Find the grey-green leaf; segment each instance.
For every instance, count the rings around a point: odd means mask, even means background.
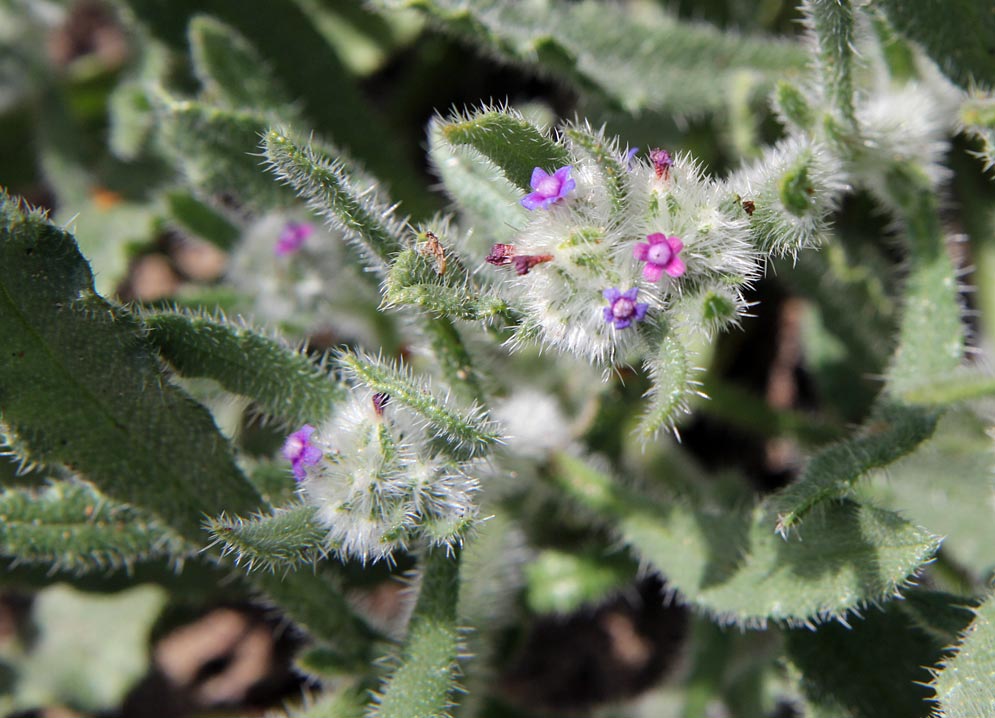
[[[302,423],[319,421],[327,417],[346,393],[340,382],[321,366],[280,340],[265,336],[248,327],[219,318],[176,312],[156,312],[143,315],[143,320],[149,331],[149,337],[160,353],[180,374],[190,377],[207,377],[217,381],[228,390],[252,398],[265,413],[296,427]]]
[[[326,554],[327,529],[321,526],[315,518],[316,509],[311,506],[299,504],[278,509],[272,514],[255,516],[248,519],[222,516],[209,522],[210,531],[222,546],[222,553],[231,556],[236,564],[244,567],[247,571],[262,570],[281,574],[307,564],[314,564]]]
[[[995,715],[995,617],[995,601],[990,595],[976,610],[974,619],[964,632],[953,656],[945,661],[932,684],[941,718],[986,718]]]
[[[0,194],[0,333],[4,338],[4,351],[0,353],[0,403],[3,407],[3,421],[15,432],[33,460],[56,464],[64,463],[82,474],[110,497],[146,510],[195,543],[203,539],[199,516],[227,511],[248,515],[260,505],[260,498],[235,465],[229,448],[207,411],[174,386],[167,383],[137,321],[127,312],[96,295],[89,266],[79,253],[71,235],[47,222],[41,214],[23,213],[12,199]]]
[[[673,501],[663,504],[618,486],[608,477],[574,457],[558,455],[554,480],[572,499],[601,516],[640,557],[660,570],[669,582],[689,603],[714,615],[718,620],[743,626],[760,626],[770,620],[792,624],[810,624],[887,599],[934,555],[940,539],[891,512],[849,502],[826,502],[808,516],[801,536],[785,542],[772,531],[773,518],[766,505],[723,512]]]
[[[609,101],[629,111],[663,109],[676,113],[698,113],[725,107],[737,71],[750,70],[758,79],[758,88],[772,85],[775,80],[800,74],[807,60],[804,50],[796,44],[772,38],[745,37],[700,23],[683,22],[652,6],[643,4],[637,12],[617,3],[553,1],[527,4],[512,0],[476,0],[472,5],[460,0],[377,0],[375,4],[385,8],[413,7],[422,11],[442,28],[469,43],[509,61],[536,67],[539,72],[569,81],[574,87]]]
[[[45,563],[51,568],[79,573],[130,566],[137,562],[160,558],[177,560],[195,549],[166,528],[139,511],[112,501],[83,482],[59,481],[37,490],[9,489],[0,492],[0,553],[26,563]]]

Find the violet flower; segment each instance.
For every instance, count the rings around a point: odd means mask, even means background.
[[[634,160],[640,149],[638,146],[629,149],[626,154],[626,162],[627,170],[631,172],[633,168]]]
[[[648,303],[637,303],[638,288],[634,287],[623,293],[618,288],[608,288],[603,291],[603,297],[609,302],[609,306],[603,309],[603,315],[606,322],[613,323],[616,329],[623,329],[629,326],[634,321],[643,321],[648,308]]]
[[[530,182],[530,186],[534,191],[523,198],[520,202],[527,210],[545,209],[562,199],[576,187],[576,182],[568,176],[573,168],[568,165],[558,169],[551,175],[539,167],[534,168]]]
[[[295,253],[301,249],[305,242],[314,232],[314,228],[310,224],[297,222],[288,222],[285,226],[280,235],[276,244],[275,251],[276,255],[280,257]]]
[[[284,458],[291,462],[294,475],[298,481],[303,480],[306,475],[305,466],[312,466],[318,463],[323,455],[321,450],[310,443],[310,438],[315,431],[313,426],[305,424],[297,431],[289,435],[284,444],[282,451]]]
[[[661,233],[654,233],[646,236],[648,243],[637,243],[633,250],[634,257],[638,260],[646,262],[643,272],[643,276],[647,281],[655,282],[659,280],[664,273],[676,278],[684,274],[686,270],[686,265],[677,254],[683,249],[683,242],[676,236],[668,237]]]

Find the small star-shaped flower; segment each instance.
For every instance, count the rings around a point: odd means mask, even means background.
[[[306,475],[305,467],[317,464],[321,459],[323,455],[321,450],[310,443],[310,439],[315,430],[313,426],[305,424],[297,431],[289,435],[284,444],[282,451],[284,458],[291,462],[294,475],[298,481],[303,480]]]
[[[638,260],[646,262],[643,272],[643,276],[647,281],[655,282],[659,280],[664,273],[676,278],[684,274],[686,270],[686,265],[678,255],[683,248],[683,242],[676,236],[668,237],[661,233],[654,233],[647,236],[648,243],[639,243],[635,245],[633,252],[634,257]]]
[[[544,209],[561,200],[576,187],[576,183],[569,175],[573,168],[569,165],[557,169],[553,174],[549,174],[539,167],[534,168],[530,182],[530,186],[534,191],[526,196],[520,201],[523,207],[529,210]]]
[[[275,251],[276,255],[280,257],[295,253],[301,249],[305,242],[314,232],[314,228],[310,224],[297,222],[288,222],[285,226],[280,235],[276,244]]]
[[[610,304],[603,309],[603,315],[606,322],[614,324],[616,329],[622,329],[628,327],[634,321],[643,321],[648,308],[648,303],[637,303],[638,288],[634,287],[623,293],[618,288],[608,288],[603,291],[603,296]]]

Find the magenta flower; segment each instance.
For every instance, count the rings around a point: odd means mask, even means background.
[[[527,210],[545,209],[562,199],[576,187],[576,182],[568,176],[573,168],[569,165],[557,169],[552,175],[548,174],[542,169],[537,167],[533,170],[530,185],[534,191],[523,198],[520,202]]]
[[[676,278],[684,274],[686,270],[686,265],[677,254],[683,249],[683,242],[676,236],[668,237],[661,233],[654,233],[647,236],[648,243],[639,243],[635,245],[633,255],[638,260],[646,262],[643,272],[643,276],[647,281],[655,282],[659,280],[664,273]]]
[[[628,327],[634,321],[643,321],[648,308],[648,303],[636,303],[638,288],[632,288],[623,293],[618,288],[608,288],[603,291],[603,297],[609,302],[609,306],[603,309],[603,315],[606,322],[613,323],[616,329],[622,329]]]
[[[301,249],[307,239],[314,233],[314,229],[310,224],[295,222],[288,222],[285,226],[280,235],[276,244],[275,251],[276,255],[280,257],[295,253]]]
[[[289,435],[284,444],[282,451],[284,458],[291,462],[294,475],[298,481],[303,480],[306,474],[305,466],[311,466],[317,464],[321,459],[323,455],[321,450],[310,443],[310,439],[315,430],[313,426],[305,424],[297,431]]]

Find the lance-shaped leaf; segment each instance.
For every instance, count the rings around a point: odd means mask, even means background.
[[[550,172],[569,163],[569,157],[565,148],[556,142],[541,128],[531,122],[514,109],[483,109],[466,115],[456,115],[438,127],[441,135],[451,146],[465,145],[471,147],[500,168],[507,180],[526,192],[530,191],[530,181],[534,168],[538,166]]]
[[[992,494],[995,450],[988,432],[990,423],[964,408],[947,411],[942,417],[932,438],[901,459],[876,472],[860,488],[859,497],[867,497],[877,505],[894,510],[944,536],[944,555],[979,576],[987,575],[995,563],[995,505],[984,499]]]
[[[196,549],[169,530],[141,512],[108,499],[84,483],[60,481],[39,490],[9,489],[0,492],[0,553],[26,563],[44,563],[55,569],[78,573],[131,566],[138,562],[161,558],[178,560]]]
[[[193,187],[205,195],[231,194],[262,209],[290,205],[294,195],[268,174],[259,153],[260,138],[270,123],[266,117],[250,110],[215,107],[198,101],[175,98],[163,90],[155,90],[152,95],[153,105],[159,117],[163,143],[173,160]]]
[[[820,502],[845,496],[852,492],[855,484],[875,469],[886,466],[915,450],[920,444],[931,437],[936,427],[938,417],[935,412],[895,405],[880,404],[871,420],[859,436],[833,445],[819,452],[809,461],[800,478],[770,498],[770,504],[777,517],[777,531],[783,535],[798,524],[806,513]]]
[[[911,266],[904,290],[905,299],[899,333],[899,344],[887,374],[887,389],[893,396],[902,397],[933,381],[944,379],[957,370],[963,360],[965,332],[962,320],[955,270],[946,249],[940,223],[936,197],[927,180],[908,168],[897,167],[888,176],[887,189],[905,229]]]
[[[855,11],[850,0],[807,0],[803,5],[807,20],[815,36],[818,51],[817,58],[823,84],[834,108],[849,122],[854,122],[854,92],[855,38],[856,24]]]
[[[638,430],[640,437],[645,441],[651,441],[663,427],[673,428],[678,417],[688,411],[688,399],[692,394],[697,393],[698,381],[694,378],[695,370],[691,364],[686,346],[672,333],[668,333],[661,341],[656,356],[647,360],[645,364],[651,380],[651,386],[647,394],[646,402],[647,406],[641,418]]]
[[[796,629],[787,633],[786,647],[789,659],[802,673],[801,687],[810,699],[838,707],[838,714],[862,718],[925,717],[931,714],[928,685],[929,667],[940,659],[946,644],[923,629],[903,608],[904,600],[889,602],[883,609],[870,608],[861,616],[852,617],[847,625],[832,623],[821,626],[816,630]],[[961,610],[959,616],[962,627],[970,616],[969,612]],[[969,713],[976,718],[986,713]]]
[[[377,358],[344,351],[339,359],[342,366],[360,382],[375,392],[387,394],[390,399],[406,406],[422,417],[461,454],[469,456],[480,456],[501,440],[494,424],[479,405],[466,409],[456,407],[448,395],[440,396],[426,380],[415,377],[410,368],[393,366]]]
[[[191,50],[193,71],[201,83],[208,101],[237,108],[254,108],[294,113],[290,100],[271,69],[251,44],[235,29],[210,16],[201,15],[193,18],[189,26],[189,42]]]
[[[431,314],[465,320],[484,321],[489,320],[508,311],[508,306],[504,300],[475,283],[461,262],[448,252],[443,259],[427,254],[423,247],[404,250],[397,255],[388,272],[383,289],[384,301],[387,306],[415,306]]]
[[[200,516],[227,511],[248,515],[260,505],[260,498],[235,465],[228,446],[207,411],[163,378],[156,355],[149,349],[139,323],[124,310],[108,303],[94,292],[92,274],[70,235],[35,213],[22,213],[13,200],[0,194],[0,331],[5,343],[0,356],[0,402],[3,420],[18,437],[30,459],[53,464],[65,463],[94,483],[103,494],[151,513],[195,543],[202,540]]]
[[[616,485],[610,478],[573,457],[558,455],[553,480],[575,501],[599,515],[640,558],[662,571],[669,584],[690,604],[704,610],[721,621],[749,627],[761,626],[770,620],[792,624],[812,624],[891,597],[936,551],[940,539],[893,513],[849,502],[829,502],[811,513],[804,526],[804,540],[784,541],[770,530],[773,521],[766,505],[722,512],[671,501],[666,505]]]
[[[454,704],[457,687],[457,662],[460,642],[457,607],[459,592],[459,556],[446,556],[444,551],[435,550],[424,555],[418,600],[408,627],[408,632],[397,660],[397,667],[386,680],[369,715],[376,718],[434,718],[447,715]]]
[[[523,193],[521,189],[507,178],[499,165],[470,144],[450,141],[444,131],[448,124],[442,119],[436,116],[429,124],[429,158],[435,173],[439,177],[446,192],[455,202],[461,213],[475,229],[473,237],[480,236],[483,241],[462,249],[479,261],[484,258],[490,242],[508,243],[526,223],[529,214],[519,203]]]
[[[208,242],[225,251],[232,250],[241,235],[241,230],[220,212],[185,191],[176,190],[166,194],[166,201],[171,219],[185,231]]]
[[[974,612],[974,619],[964,632],[953,656],[944,661],[932,684],[939,715],[943,718],[973,718],[995,715],[995,640],[995,602],[990,595]]]
[[[924,2],[920,3],[907,3],[900,0],[875,0],[873,6],[881,10],[899,33],[918,43],[950,78],[966,89],[979,85],[991,87],[995,85],[995,43],[995,17],[989,5],[968,0],[949,0],[943,3]]]
[[[324,367],[279,339],[267,337],[246,326],[230,322],[223,318],[176,312],[145,313],[143,320],[149,331],[149,337],[160,353],[180,374],[190,377],[205,377],[217,380],[226,390],[252,398],[265,413],[293,426],[322,420],[345,395],[344,387]]]
[[[625,6],[595,2],[570,3],[563,0],[524,4],[510,0],[479,0],[471,4],[457,0],[376,0],[375,5],[387,8],[414,7],[427,14],[436,24],[474,46],[509,61],[535,67],[538,72],[566,80],[582,91],[589,92],[627,110],[662,109],[677,113],[697,113],[725,107],[737,71],[748,70],[757,76],[760,90],[785,76],[798,76],[806,63],[806,53],[796,44],[771,38],[750,38],[718,30],[705,24],[683,22],[649,6],[641,6],[639,13],[626,10]]]
[[[292,187],[307,201],[311,208],[332,226],[342,231],[346,239],[356,245],[367,258],[371,267],[383,271],[384,267],[404,246],[405,221],[394,216],[394,207],[385,199],[376,182],[348,164],[339,151],[314,140],[307,141],[290,133],[271,129],[265,134],[264,143],[265,154],[272,172]]]
[[[314,564],[327,553],[326,542],[328,531],[315,520],[315,507],[303,505],[294,505],[289,507],[278,509],[272,514],[255,516],[247,519],[223,516],[211,520],[208,525],[217,543],[221,545],[223,554],[231,556],[236,564],[244,567],[247,571],[262,570],[281,574],[307,564]]]

